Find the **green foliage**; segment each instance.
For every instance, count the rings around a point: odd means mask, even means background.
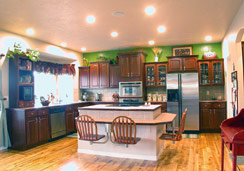
[[[26,56],[31,60],[35,62],[39,60],[39,57],[40,53],[38,51],[30,49],[26,49],[26,52],[22,51],[21,49],[21,45],[16,43],[14,45],[14,49],[13,51],[11,50],[10,49],[7,55],[8,58],[14,58],[15,55],[21,55]]]

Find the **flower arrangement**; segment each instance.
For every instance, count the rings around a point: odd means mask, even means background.
[[[155,62],[158,62],[158,58],[162,53],[162,49],[160,48],[152,48],[153,53],[154,51],[155,58]]]
[[[112,96],[113,101],[118,101],[119,100],[119,96],[117,92],[115,92]]]
[[[27,56],[30,60],[35,62],[39,60],[39,57],[40,53],[38,51],[34,50],[28,48],[25,52],[23,50],[22,52],[21,45],[18,43],[19,44],[15,43],[14,46],[14,50],[9,50],[8,54],[7,55],[8,58],[14,58],[14,55],[22,55]]]

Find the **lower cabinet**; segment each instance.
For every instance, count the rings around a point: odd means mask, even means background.
[[[68,106],[66,108],[66,133],[70,133],[74,131],[75,130],[74,123],[74,106],[72,105]]]
[[[27,145],[31,145],[39,143],[38,142],[38,125],[37,118],[35,117],[31,118],[26,118],[26,141]]]
[[[220,132],[220,126],[222,122],[222,121],[226,119],[226,102],[200,102],[200,131],[203,132]]]
[[[161,105],[161,113],[167,112],[167,102],[151,102],[151,104],[156,105]]]

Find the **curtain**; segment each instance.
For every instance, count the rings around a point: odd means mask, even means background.
[[[1,56],[0,58],[0,150],[8,148],[10,146],[11,146],[10,140],[9,137],[7,128],[7,124],[6,111],[4,107],[2,91],[2,66],[4,59],[1,59]]]

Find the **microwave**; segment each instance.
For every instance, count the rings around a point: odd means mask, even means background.
[[[34,98],[34,96],[33,92],[34,94],[33,87],[31,86],[20,86],[19,91],[19,99],[22,100],[26,101],[33,100]]]
[[[142,82],[140,81],[136,82],[119,82],[119,97],[141,97],[143,96],[142,89]]]

